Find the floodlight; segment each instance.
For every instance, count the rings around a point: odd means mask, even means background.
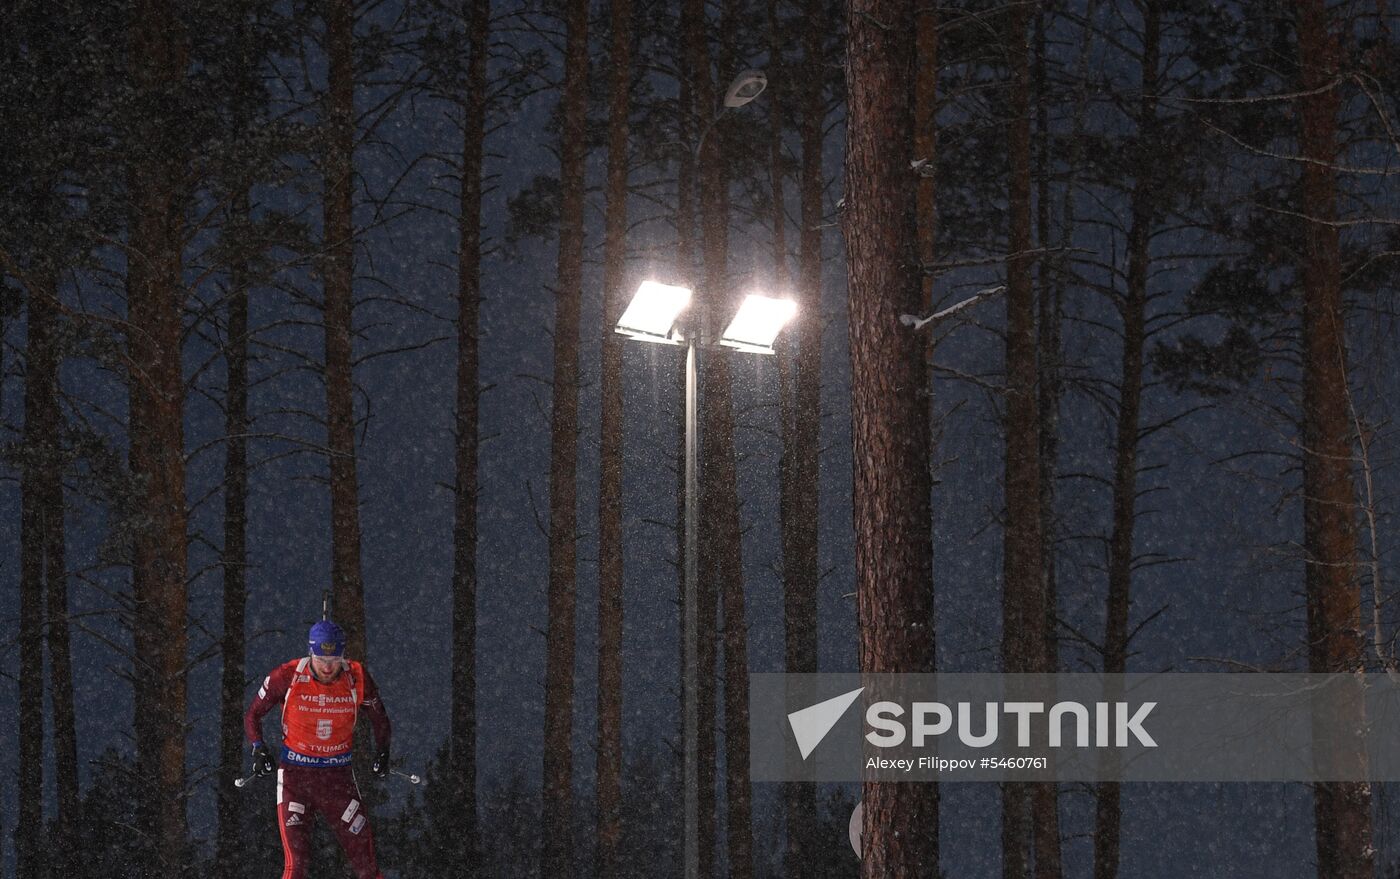
[[[763,92],[767,84],[766,74],[761,70],[754,69],[744,71],[737,75],[731,83],[726,93],[723,104],[727,108],[736,108],[747,104]]]
[[[689,304],[692,292],[689,288],[664,284],[648,280],[642,282],[632,300],[618,322],[616,332],[640,340],[674,344],[679,341],[679,336],[674,331],[678,317]]]
[[[747,296],[735,316],[719,340],[719,344],[754,353],[773,353],[773,343],[777,335],[796,313],[797,303],[789,299],[778,299],[756,294]]]

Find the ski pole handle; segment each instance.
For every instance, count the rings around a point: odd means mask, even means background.
[[[416,785],[421,782],[421,778],[416,774],[411,774],[396,770],[391,770],[391,773],[406,779],[412,784]]]

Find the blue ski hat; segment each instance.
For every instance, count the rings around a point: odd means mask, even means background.
[[[343,657],[345,652],[346,638],[343,630],[336,624],[328,620],[322,620],[314,624],[309,631],[308,637],[310,654],[314,656]]]

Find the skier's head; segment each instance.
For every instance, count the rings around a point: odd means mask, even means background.
[[[311,656],[344,658],[346,641],[344,632],[337,624],[328,620],[322,620],[317,622],[310,628],[308,636],[309,652]]]
[[[308,637],[308,646],[313,673],[317,679],[325,683],[333,681],[345,666],[346,662],[344,657],[346,640],[343,630],[336,624],[328,620],[322,620],[311,627]]]

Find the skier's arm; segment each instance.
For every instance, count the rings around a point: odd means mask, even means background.
[[[245,734],[250,744],[256,745],[263,741],[262,722],[267,713],[275,706],[283,702],[290,683],[292,668],[284,664],[273,670],[265,679],[259,689],[258,693],[245,714],[244,720]]]
[[[390,748],[391,724],[382,700],[379,695],[376,685],[368,669],[364,669],[364,692],[362,707],[370,719],[376,743],[379,751],[386,751]]]

